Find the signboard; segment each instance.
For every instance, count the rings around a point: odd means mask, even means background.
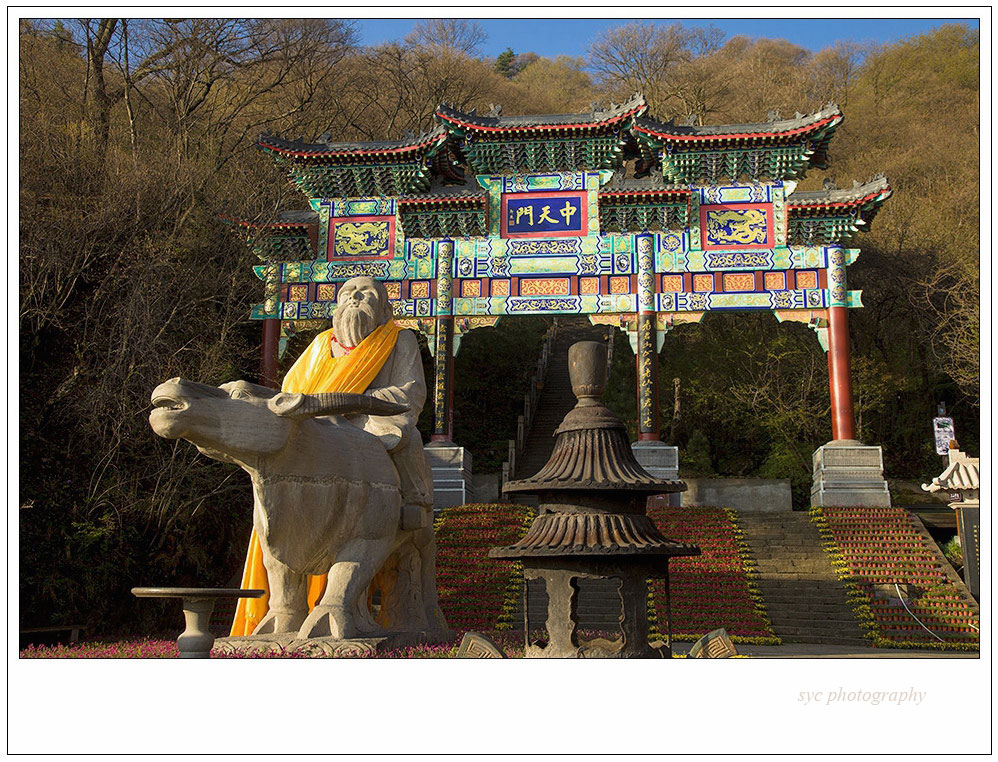
[[[773,209],[771,204],[722,204],[718,205],[701,205],[700,210],[701,235],[703,250],[722,249],[773,248],[774,243]]]
[[[368,216],[336,217],[330,218],[327,253],[327,261],[343,261],[376,259],[391,259],[394,255],[395,230],[396,220],[393,216]]]
[[[502,193],[501,214],[501,237],[508,238],[587,236],[588,211],[587,206],[587,195],[585,191],[535,193]]]
[[[980,595],[980,507],[959,507],[957,511],[958,529],[963,555],[963,574],[965,583],[975,598],[979,599]]]
[[[936,448],[937,454],[944,456],[948,454],[950,442],[956,438],[953,420],[951,417],[937,417],[933,419]]]

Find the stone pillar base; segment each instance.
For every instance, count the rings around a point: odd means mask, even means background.
[[[465,448],[451,443],[431,442],[424,450],[433,475],[434,510],[438,511],[444,508],[462,505],[472,500],[472,455]]]
[[[811,503],[815,506],[872,507],[891,507],[887,482],[883,479],[883,463],[882,448],[878,446],[866,446],[855,440],[834,440],[818,448],[813,455],[813,478]]]
[[[639,465],[654,477],[660,479],[675,480],[679,479],[678,447],[668,445],[660,441],[639,441],[631,443],[631,448]],[[668,505],[681,506],[681,493],[670,493]]]

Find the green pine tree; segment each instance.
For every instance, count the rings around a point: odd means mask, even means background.
[[[497,57],[494,68],[496,72],[510,80],[516,72],[514,65],[516,55],[512,49],[508,47],[501,53]]]

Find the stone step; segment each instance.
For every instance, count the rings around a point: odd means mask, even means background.
[[[768,608],[770,617],[776,615],[781,611],[812,611],[818,613],[852,613],[854,609],[848,602],[827,601],[823,600],[816,602],[809,598],[773,595],[766,601],[772,605]],[[775,605],[779,604],[778,611]]]
[[[825,612],[816,612],[811,610],[787,608],[789,609],[773,610],[769,612],[769,620],[776,626],[796,626],[808,624],[818,627],[840,627],[844,624],[851,628],[855,627],[857,622],[853,611]]]
[[[822,537],[807,515],[800,513],[776,517],[741,513],[739,521],[758,575],[754,581],[764,601],[774,632],[786,642],[836,643],[846,645],[867,645],[837,573],[822,546]]]
[[[872,641],[859,637],[835,636],[780,636],[784,643],[802,643],[832,645],[855,646],[869,647]]]

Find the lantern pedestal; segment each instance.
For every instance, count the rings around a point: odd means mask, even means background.
[[[526,634],[525,655],[529,658],[644,658],[670,656],[671,650],[653,647],[648,641],[648,578],[665,578],[668,592],[668,558],[699,555],[700,548],[666,539],[645,512],[648,495],[680,492],[686,488],[682,481],[656,479],[638,464],[627,438],[626,426],[599,402],[606,379],[606,346],[599,342],[579,342],[569,349],[569,364],[573,390],[579,401],[556,430],[556,443],[548,463],[532,478],[506,483],[505,493],[537,494],[539,512],[525,536],[512,546],[491,549],[490,557],[522,561],[525,582],[524,629]],[[617,580],[620,600],[619,632],[586,639],[577,627],[580,581]],[[547,595],[546,640],[531,642],[527,619],[530,580],[542,580]],[[666,631],[671,638],[671,622],[666,622]]]

